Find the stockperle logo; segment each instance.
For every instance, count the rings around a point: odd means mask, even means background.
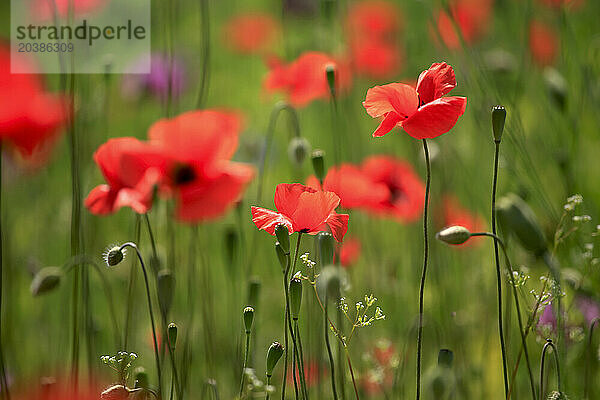
[[[11,73],[150,73],[150,0],[103,0],[85,2],[74,0],[11,0]],[[31,62],[20,62],[25,58],[29,58]]]

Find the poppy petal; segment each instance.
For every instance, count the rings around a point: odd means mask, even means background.
[[[274,211],[259,207],[251,207],[252,219],[256,226],[260,230],[264,230],[273,236],[275,233],[275,228],[281,224],[285,225],[290,233],[294,232],[293,231],[293,224],[289,218],[281,214]]]
[[[458,119],[465,111],[467,99],[464,97],[445,97],[433,101],[420,108],[417,112],[407,119],[401,122],[403,129],[411,136],[418,139],[430,138],[434,138],[448,132],[456,123]]]
[[[385,135],[391,131],[400,121],[401,123],[401,118],[394,112],[389,112],[382,121],[378,127],[373,133],[373,137],[381,137]]]
[[[313,193],[318,191],[314,189],[295,182],[294,184],[280,184],[276,187],[274,200],[276,208],[280,213],[291,218],[298,206],[299,199],[302,193],[306,192]]]
[[[298,199],[297,207],[294,212],[291,218],[294,225],[294,231],[303,231],[310,232],[321,226],[340,203],[340,199],[334,192],[321,191],[316,192],[307,192],[301,193]]]
[[[342,214],[332,213],[325,222],[330,228],[333,236],[336,241],[341,242],[343,238],[347,231],[348,227],[349,215],[347,214]]]
[[[85,207],[94,215],[106,215],[110,214],[114,212],[114,201],[116,196],[116,192],[110,190],[110,185],[103,184],[92,189],[86,198],[84,202]]]
[[[378,86],[368,89],[366,98],[363,104],[368,114],[373,117],[379,117],[393,111],[397,114],[403,117],[409,116],[417,110],[418,104],[418,95],[414,88],[408,85],[400,83],[393,83],[385,85]]]
[[[441,97],[451,91],[456,85],[455,73],[454,73],[453,68],[444,62],[440,63],[435,63],[427,70],[421,73],[418,79],[416,90],[418,93],[421,104],[425,104],[433,101]]]

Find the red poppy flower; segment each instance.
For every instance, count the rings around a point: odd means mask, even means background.
[[[458,119],[465,111],[467,101],[465,97],[442,97],[453,89],[456,85],[455,75],[452,67],[444,63],[435,63],[427,70],[422,72],[419,77],[416,88],[403,83],[393,83],[381,86],[375,86],[367,91],[366,100],[362,103],[368,114],[373,117],[383,117],[383,120],[373,134],[374,138],[383,136],[391,131],[395,126],[401,127],[411,136],[418,139],[434,138],[448,132],[456,123]]]
[[[346,66],[332,57],[324,53],[318,52],[307,52],[302,54],[299,58],[285,66],[280,60],[273,58],[270,61],[270,70],[264,83],[265,88],[269,91],[281,91],[287,94],[289,102],[296,107],[302,107],[314,100],[328,98],[329,91],[326,74],[326,69],[328,65],[336,65],[336,85],[339,90],[347,87],[350,82],[350,75]]]
[[[350,164],[343,164],[339,167],[333,167],[329,169],[323,183],[323,188],[321,188],[319,182],[315,176],[308,177],[307,185],[315,189],[329,191],[333,192],[339,196],[341,207],[350,209],[355,208],[363,208],[370,209],[375,208],[382,202],[389,197],[389,191],[385,184],[373,182],[370,177],[357,167]]]
[[[410,164],[405,161],[385,156],[373,156],[366,159],[363,163],[363,171],[370,177],[373,182],[381,183],[387,186],[389,193],[388,197],[383,201],[378,204],[374,211],[390,215],[402,222],[411,222],[419,218],[421,214],[425,190],[425,186]]]
[[[159,169],[149,166],[159,166],[163,159],[159,150],[134,138],[125,137],[109,140],[98,148],[94,155],[94,160],[99,167],[107,183],[98,186],[91,191],[85,200],[85,205],[94,215],[104,215],[111,214],[126,206],[141,214],[148,212],[152,205],[154,189],[160,179]]]
[[[551,27],[539,21],[532,21],[529,28],[529,46],[533,60],[540,66],[545,66],[553,64],[558,54],[559,48],[559,40],[557,35]]]
[[[67,110],[65,98],[45,91],[38,75],[28,74],[11,74],[11,50],[0,43],[0,141],[4,142],[17,149],[22,156],[30,158],[43,149],[43,147],[54,139],[67,118]],[[21,66],[25,69],[31,69],[27,59],[16,56],[13,63]]]
[[[459,29],[463,39],[466,44],[471,44],[484,35],[488,27],[493,5],[491,0],[457,0],[450,2],[450,14],[440,10],[437,21],[437,27],[440,36],[446,46],[451,49],[456,49],[461,46],[459,38],[456,31],[455,26]]]
[[[241,127],[241,119],[236,113],[216,110],[186,112],[172,119],[164,119],[157,122],[151,127],[148,134],[151,144],[159,148],[164,158],[160,164],[163,193],[175,194],[177,205],[176,215],[179,220],[194,223],[220,216],[238,200],[242,192],[254,175],[254,169],[248,165],[229,161],[237,149],[239,131]]]
[[[486,223],[481,216],[463,207],[457,198],[452,195],[447,194],[443,196],[442,203],[443,226],[446,227],[458,225],[466,228],[471,232],[480,232],[485,230]],[[468,241],[467,245],[472,242]]]
[[[333,236],[338,242],[342,240],[348,228],[349,214],[336,214],[335,209],[340,204],[340,199],[335,193],[327,191],[318,191],[312,188],[297,183],[295,184],[279,184],[276,188],[274,201],[277,212],[259,207],[251,207],[253,221],[258,229],[264,230],[274,236],[277,225],[284,224],[290,233],[298,232],[312,234],[316,234],[329,228]]]
[[[360,256],[362,247],[361,242],[356,238],[350,238],[345,240],[342,244],[339,249],[339,256],[340,264],[344,267],[349,267],[357,261]]]
[[[267,51],[276,38],[279,31],[279,27],[276,21],[268,14],[252,13],[238,15],[230,19],[223,28],[223,37],[226,44],[233,50],[243,54],[250,54]]]

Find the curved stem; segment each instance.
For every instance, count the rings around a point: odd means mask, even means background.
[[[584,392],[583,399],[586,400],[588,399],[589,389],[590,358],[592,342],[594,329],[597,324],[600,323],[600,318],[594,318],[590,325],[588,337],[588,344],[586,354],[585,366],[584,385]]]
[[[560,373],[558,356],[556,347],[555,346],[551,339],[547,339],[546,343],[544,345],[541,357],[540,366],[541,364],[540,371],[540,388],[539,399],[542,400],[544,399],[544,375],[545,357],[548,347],[551,347],[553,350],[555,361],[558,385],[558,391],[562,393]]]
[[[123,338],[123,349],[128,349],[129,334],[133,304],[134,292],[136,276],[136,269],[135,265],[136,261],[134,259],[131,264],[129,272],[128,287],[127,297],[126,304],[126,311],[124,327]],[[135,229],[135,242],[140,244],[141,228],[141,216],[138,214],[136,214]]]
[[[201,54],[203,58],[202,61],[202,72],[198,96],[196,104],[196,108],[200,109],[203,107],[206,100],[206,96],[208,91],[208,87],[210,72],[210,31],[209,0],[200,0],[200,7],[201,23],[202,27],[201,31],[202,35],[201,39],[202,45],[202,49]]]
[[[426,182],[423,222],[424,244],[424,255],[422,272],[419,293],[419,319],[417,339],[417,356],[416,379],[416,399],[420,400],[421,378],[422,341],[423,327],[424,291],[428,259],[428,207],[430,191],[431,170],[428,147],[426,139],[422,140],[427,171]]]
[[[154,351],[155,355],[155,360],[157,369],[158,381],[158,395],[159,399],[162,398],[162,375],[161,371],[160,358],[158,352],[158,346],[155,323],[151,297],[147,272],[143,259],[139,250],[136,244],[132,242],[128,242],[121,245],[119,249],[121,251],[127,247],[130,247],[134,249],[140,262],[144,277],[148,306],[150,317],[153,336]]]

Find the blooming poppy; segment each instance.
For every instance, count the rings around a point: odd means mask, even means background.
[[[362,247],[361,243],[358,239],[353,237],[345,240],[341,245],[338,252],[339,256],[340,264],[344,267],[348,267],[355,263],[360,256]]]
[[[449,3],[450,14],[444,11],[439,12],[437,20],[437,28],[440,36],[445,45],[451,49],[458,49],[461,44],[455,28],[458,28],[462,37],[466,44],[471,44],[484,35],[489,24],[493,4],[491,0],[456,0]]]
[[[230,19],[225,25],[223,29],[223,38],[226,44],[234,51],[244,54],[250,54],[263,52],[268,50],[275,40],[279,31],[279,27],[276,21],[269,14],[256,13],[238,14]]]
[[[531,22],[529,29],[529,46],[532,57],[536,64],[543,66],[552,65],[558,55],[559,47],[559,40],[557,35],[551,27],[541,22],[535,20]]]
[[[31,74],[11,74],[11,58],[10,49],[0,43],[0,141],[14,147],[23,157],[30,158],[35,155],[54,139],[67,118],[67,102],[63,96],[46,92],[38,75]],[[12,63],[20,69],[30,69],[31,66],[25,58],[16,55]]]
[[[329,191],[333,192],[340,197],[340,205],[344,208],[361,208],[372,209],[389,197],[389,189],[382,183],[375,182],[358,167],[350,164],[343,164],[339,167],[333,167],[329,169],[321,187],[318,180],[314,175],[308,178],[307,185],[315,189]]]
[[[362,165],[362,169],[370,178],[373,182],[384,184],[388,189],[388,196],[376,206],[373,210],[377,212],[392,216],[402,222],[410,222],[414,221],[420,217],[422,210],[422,204],[425,190],[425,186],[410,164],[406,161],[387,156],[371,156],[364,161]]]
[[[388,133],[396,126],[401,127],[411,136],[418,139],[434,138],[448,132],[456,123],[458,119],[465,111],[467,101],[465,97],[442,97],[453,89],[456,85],[455,75],[452,67],[444,63],[433,63],[428,70],[422,72],[418,79],[416,89],[406,84],[400,83],[393,83],[381,86],[376,86],[368,90],[363,106],[371,117],[383,117],[382,121],[373,134],[374,137],[381,137]]]
[[[346,66],[332,57],[324,53],[318,52],[305,52],[297,59],[289,64],[285,65],[278,59],[272,57],[269,63],[270,71],[267,76],[264,83],[265,88],[269,91],[282,91],[286,94],[290,103],[297,107],[305,106],[314,100],[319,99],[328,98],[329,94],[329,88],[326,75],[326,68],[330,65],[336,66],[336,85],[338,89],[342,89],[348,86],[350,82],[350,75]]]
[[[155,168],[161,163],[162,156],[159,150],[137,139],[128,137],[109,140],[98,148],[94,155],[94,160],[99,167],[107,183],[94,187],[85,200],[85,205],[94,215],[104,215],[111,214],[126,206],[141,214],[148,212],[152,205],[154,189],[160,178],[159,169]]]
[[[252,219],[258,229],[264,230],[274,236],[277,225],[285,225],[290,234],[297,232],[312,234],[316,234],[329,228],[333,236],[338,242],[342,241],[348,227],[349,214],[336,214],[335,209],[340,203],[340,199],[334,192],[316,190],[301,184],[279,184],[276,188],[274,200],[277,212],[259,207],[251,207]]]
[[[172,119],[163,119],[155,123],[150,129],[148,134],[151,144],[159,148],[164,159],[159,165],[162,177],[161,186],[163,193],[175,195],[177,205],[176,214],[179,220],[194,223],[220,216],[234,204],[254,175],[254,169],[248,165],[229,161],[237,149],[239,132],[241,128],[241,117],[233,112],[216,110],[188,111]]]

